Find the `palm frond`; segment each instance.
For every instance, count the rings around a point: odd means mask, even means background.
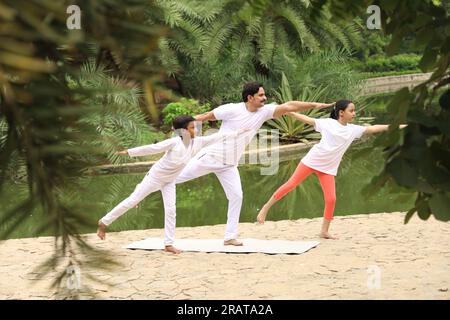
[[[217,60],[220,52],[226,46],[226,42],[230,39],[230,37],[235,30],[235,26],[229,21],[229,17],[223,16],[211,23],[210,29],[207,34],[209,41],[208,49],[205,54],[206,59],[213,62]]]
[[[178,59],[174,51],[170,49],[168,39],[164,38],[161,38],[159,44],[159,48],[161,51],[159,58],[163,66],[165,71],[168,75],[172,76],[179,72],[182,68]]]
[[[275,41],[276,43],[275,36],[275,28],[273,23],[268,22],[262,25],[261,31],[258,37],[259,41],[258,42],[260,51],[259,52],[259,59],[263,66],[268,67],[272,59],[274,53]]]
[[[278,16],[283,17],[290,26],[292,26],[295,31],[298,35],[298,38],[301,43],[302,47],[311,51],[317,51],[319,47],[319,44],[315,38],[314,38],[309,29],[306,25],[303,19],[293,8],[286,5],[281,5],[274,8],[275,12]]]

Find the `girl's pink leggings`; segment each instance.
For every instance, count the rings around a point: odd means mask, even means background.
[[[324,195],[325,204],[324,213],[324,218],[328,220],[332,220],[333,216],[336,199],[335,190],[335,181],[334,176],[318,171],[307,166],[300,162],[298,166],[293,174],[290,179],[277,190],[273,195],[273,196],[277,201],[284,197],[287,193],[291,191],[299,184],[309,175],[314,172],[318,176]]]

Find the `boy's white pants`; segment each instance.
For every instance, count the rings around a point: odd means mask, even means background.
[[[175,183],[182,183],[213,172],[219,180],[225,192],[228,202],[227,223],[224,240],[236,239],[238,232],[238,226],[241,208],[242,207],[243,195],[239,172],[236,165],[226,165],[219,162],[213,158],[207,155],[193,158],[190,161],[176,179]]]
[[[148,195],[156,191],[161,190],[164,205],[165,217],[165,223],[164,227],[165,231],[165,239],[164,241],[165,245],[172,245],[174,241],[176,218],[176,192],[175,183],[159,183],[151,174],[147,173],[142,182],[137,185],[133,193],[127,198],[120,203],[101,219],[104,224],[108,226],[127,211],[134,207]]]

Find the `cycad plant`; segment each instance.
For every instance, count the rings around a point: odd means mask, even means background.
[[[288,75],[283,72],[279,89],[274,92],[277,102],[281,103],[292,100],[323,102],[330,102],[342,99],[350,99],[356,103],[364,101],[359,94],[362,79],[359,74],[353,71],[349,65],[349,60],[345,52],[341,50],[331,51],[316,54],[312,54],[304,58],[303,63],[299,62],[293,66]],[[299,141],[307,143],[312,139],[316,139],[320,137],[313,128],[289,116],[285,115],[278,119],[268,121],[268,125],[279,130],[280,138],[286,142]],[[316,118],[329,114],[329,109],[324,109],[320,110],[312,109],[305,112],[305,114]]]
[[[266,123],[273,128],[278,129],[280,136],[280,140],[287,142],[302,141],[300,142],[308,143],[309,139],[313,139],[318,137],[313,128],[309,126],[305,126],[305,124],[287,115],[285,115],[277,119],[270,120]],[[294,98],[292,92],[290,85],[285,75],[283,74],[280,90],[275,93],[278,101],[282,102],[294,100],[309,101],[319,101],[325,95],[325,88],[320,87],[314,90],[307,88],[303,91],[302,96]],[[311,109],[304,113],[310,116],[317,117],[325,112],[321,110]]]

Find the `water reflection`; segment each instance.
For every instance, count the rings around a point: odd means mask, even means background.
[[[383,160],[380,150],[373,150],[362,157],[356,157],[359,147],[353,147],[344,157],[336,179],[336,191],[337,201],[334,216],[380,212],[406,211],[413,205],[414,197],[410,194],[394,191],[389,187],[385,187],[369,198],[364,198],[360,191],[383,168]],[[222,224],[226,223],[227,201],[224,191],[214,174],[210,174],[177,186],[177,227]],[[142,179],[145,173],[134,174],[112,175],[85,177],[81,188],[67,197],[67,203],[76,209],[78,204],[84,203],[88,205],[88,209],[83,209],[83,214],[93,222],[92,227],[80,227],[82,233],[94,232],[96,221],[132,192],[134,188]],[[259,209],[278,187],[291,176],[303,154],[297,154],[294,159],[281,162],[277,175],[261,175],[259,166],[247,165],[239,168],[244,192],[244,198],[240,222],[254,222]],[[311,175],[304,182],[285,197],[272,208],[268,220],[277,220],[322,217],[324,204],[322,191],[316,175]],[[164,220],[163,205],[160,192],[152,194],[139,204],[139,208],[133,208],[111,225],[110,231],[116,231],[155,228],[163,228]],[[29,216],[10,237],[14,238],[29,237],[50,234],[37,232],[42,222],[42,213],[35,209],[29,212]],[[2,197],[0,214],[4,214],[26,196],[26,187],[21,185],[10,185]],[[7,226],[0,226],[1,230]]]

